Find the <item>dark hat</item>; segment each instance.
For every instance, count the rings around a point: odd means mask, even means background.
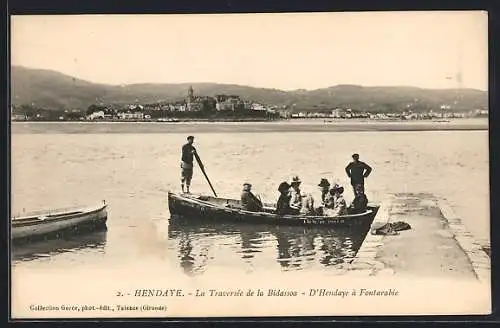
[[[246,182],[242,185],[244,186],[248,186],[251,187],[252,185],[250,183]]]
[[[282,184],[281,182],[278,188],[278,191],[282,192],[285,191],[289,190],[291,185],[286,182],[282,182]]]
[[[344,191],[344,187],[341,186],[337,184],[335,184],[330,191],[333,192],[338,191],[341,195]]]
[[[352,155],[352,158],[359,158],[359,154],[355,153]]]
[[[194,139],[194,136],[191,135],[187,137],[187,140]]]
[[[329,187],[330,185],[329,181],[326,179],[324,178],[323,177],[318,185],[320,187]]]

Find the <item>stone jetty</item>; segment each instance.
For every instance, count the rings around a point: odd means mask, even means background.
[[[391,222],[403,221],[411,225],[411,230],[401,231],[396,235],[376,235],[369,232],[356,256],[350,264],[344,266],[352,275],[367,276],[421,277],[453,279],[473,279],[486,283],[490,282],[490,259],[461,221],[446,200],[430,194],[421,193],[417,194],[407,193],[389,195],[382,203],[379,212],[371,226],[372,230]]]

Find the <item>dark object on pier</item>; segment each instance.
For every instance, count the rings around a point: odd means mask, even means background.
[[[169,209],[173,219],[183,218],[184,219],[206,221],[226,221],[250,223],[259,223],[281,225],[318,225],[346,227],[353,226],[369,226],[372,222],[378,211],[380,205],[369,205],[364,213],[343,215],[334,217],[321,216],[315,215],[311,216],[297,215],[276,215],[275,205],[265,204],[262,212],[252,212],[243,210],[239,200],[222,198],[202,195],[184,194],[178,194],[169,192],[168,197]]]
[[[11,239],[14,241],[42,238],[48,236],[64,234],[77,234],[83,231],[91,231],[102,230],[106,228],[107,214],[107,205],[103,200],[103,204],[87,207],[77,207],[47,211],[41,211],[28,213],[18,217],[13,217],[11,221]]]
[[[375,229],[373,229],[371,233],[375,235],[398,235],[400,231],[409,230],[412,228],[411,227],[408,223],[401,221],[391,223],[387,223],[380,227]]]

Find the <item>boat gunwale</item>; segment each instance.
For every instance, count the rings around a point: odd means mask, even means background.
[[[380,207],[377,205],[367,207],[373,207],[368,209],[363,213],[349,214],[338,216],[331,216],[309,215],[279,215],[274,213],[264,212],[257,212],[249,211],[242,209],[238,209],[216,205],[213,203],[191,197],[187,197],[177,193],[169,192],[168,195],[169,198],[173,197],[186,202],[196,203],[199,205],[207,206],[211,208],[218,209],[235,213],[246,214],[254,216],[266,216],[270,218],[280,218],[290,220],[294,220],[301,221],[299,220],[322,219],[351,219],[362,218],[370,215],[374,213],[374,208]],[[236,199],[223,198],[219,197],[213,197],[219,199],[237,201]]]
[[[45,216],[42,211],[38,216],[30,215],[32,216],[14,217],[11,220],[12,228],[22,227],[26,226],[42,224],[49,224],[70,219],[75,219],[83,216],[95,214],[101,212],[106,211],[108,204],[98,205],[98,206],[82,208],[79,212],[75,207],[72,211],[55,213],[50,213],[47,211]],[[40,217],[44,216],[46,218],[41,221]]]

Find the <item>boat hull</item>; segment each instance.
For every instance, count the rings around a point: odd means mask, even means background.
[[[170,213],[173,219],[199,220],[224,221],[281,225],[323,226],[369,226],[372,222],[378,211],[379,207],[378,205],[369,206],[365,213],[345,215],[336,217],[318,216],[284,215],[275,215],[271,206],[265,206],[264,212],[252,212],[238,209],[239,201],[232,199],[217,198],[209,196],[168,193],[168,200]]]
[[[22,218],[13,219],[11,226],[11,239],[16,240],[28,238],[39,237],[65,232],[77,233],[83,231],[89,230],[106,229],[107,213],[107,205],[103,205],[97,207],[70,211],[54,214],[47,213],[34,216],[26,216]]]

